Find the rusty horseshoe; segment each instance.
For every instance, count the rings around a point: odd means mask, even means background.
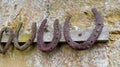
[[[3,27],[0,32],[0,53],[5,54],[7,51],[9,47],[12,42],[13,38],[13,29],[8,27]],[[9,37],[7,43],[3,46],[2,47],[1,41],[3,36],[3,32],[6,32],[4,33],[9,32]]]
[[[55,20],[54,25],[54,36],[52,40],[52,42],[51,42],[48,44],[47,44],[43,42],[43,37],[44,31],[45,27],[44,29],[46,22],[47,24],[47,19],[44,19],[41,24],[38,31],[37,39],[37,43],[39,50],[43,51],[44,52],[52,51],[57,45],[61,37],[61,33],[59,21],[58,19]]]
[[[36,23],[32,23],[32,29],[30,38],[29,38],[25,44],[21,45],[19,45],[18,40],[19,32],[22,26],[22,23],[20,22],[16,31],[14,35],[14,37],[13,42],[15,47],[20,50],[24,50],[28,48],[33,42],[36,36],[36,32],[37,28],[36,27]]]
[[[92,11],[94,15],[96,20],[96,25],[94,30],[93,28],[93,31],[88,39],[84,42],[80,44],[73,41],[71,37],[70,36],[68,28],[69,26],[71,16],[69,16],[67,17],[65,22],[64,25],[64,29],[63,34],[64,32],[64,37],[68,44],[73,48],[79,50],[84,50],[90,48],[95,42],[98,38],[102,31],[103,25],[104,27],[103,20],[100,14],[95,7],[94,9],[93,7]]]

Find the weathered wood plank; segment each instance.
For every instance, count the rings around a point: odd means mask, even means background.
[[[78,42],[84,41],[89,37],[92,32],[93,28],[88,28],[90,29],[87,29],[83,32],[80,30],[75,31],[77,30],[71,30],[70,32],[71,36],[74,41],[80,41]],[[102,41],[103,42],[108,41],[109,37],[109,32],[107,28],[108,27],[104,27],[102,32],[97,41]],[[44,33],[44,41],[46,42],[50,42],[51,41],[53,36],[53,32],[48,32]],[[30,35],[31,34],[20,34],[19,38],[19,42],[23,42],[27,41]],[[4,34],[2,41],[3,42],[7,42],[8,36],[5,36]],[[62,36],[60,42],[65,42],[64,37],[62,32]],[[77,35],[81,33],[82,35],[81,36]],[[36,40],[36,38],[34,42],[38,41]],[[36,37],[37,37],[37,36],[36,35]]]

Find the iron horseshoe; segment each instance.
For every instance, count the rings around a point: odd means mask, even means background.
[[[28,48],[33,42],[36,36],[36,32],[37,28],[36,27],[36,23],[32,23],[32,29],[30,38],[26,41],[28,42],[24,42],[26,43],[22,45],[19,45],[18,40],[19,32],[22,26],[22,23],[19,23],[18,27],[15,34],[14,33],[14,37],[13,42],[15,47],[19,50],[24,50]]]
[[[89,38],[84,42],[80,44],[73,41],[71,37],[70,36],[68,28],[69,26],[71,16],[69,16],[67,17],[65,22],[64,25],[64,29],[63,34],[64,32],[64,37],[68,44],[73,48],[79,50],[84,50],[90,48],[95,42],[98,38],[102,31],[103,25],[104,27],[103,20],[100,14],[95,7],[94,9],[93,7],[92,11],[94,15],[96,20],[96,24],[95,29],[94,28]]]
[[[38,31],[37,39],[37,43],[39,50],[43,51],[44,52],[52,51],[57,45],[61,37],[61,33],[59,21],[58,19],[55,20],[54,25],[54,35],[53,33],[54,36],[52,40],[53,41],[48,44],[44,43],[43,40],[44,29],[46,22],[47,24],[47,19],[44,19],[41,24]]]

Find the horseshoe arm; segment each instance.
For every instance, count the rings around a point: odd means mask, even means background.
[[[80,44],[73,41],[71,37],[70,36],[68,28],[69,26],[70,21],[69,23],[71,16],[69,16],[67,17],[65,22],[64,25],[64,37],[67,42],[71,47],[75,49],[82,50],[90,48],[95,42],[101,33],[102,31],[102,29],[104,25],[103,24],[103,20],[101,16],[95,8],[93,8],[92,11],[94,15],[96,20],[96,25],[94,30],[93,28],[93,31],[88,39],[84,42]]]
[[[37,30],[36,25],[36,23],[33,23],[32,26],[32,30],[31,35],[27,42],[21,46],[19,45],[18,40],[18,36],[20,29],[22,25],[20,22],[20,26],[19,24],[17,31],[16,30],[16,34],[14,38],[14,44],[16,48],[20,50],[24,50],[28,48],[30,45],[30,43],[31,45],[34,40],[36,35],[36,28]]]

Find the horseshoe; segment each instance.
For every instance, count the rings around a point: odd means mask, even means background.
[[[43,40],[43,36],[45,24],[47,23],[47,19],[46,19],[44,20],[43,20],[39,28],[37,38],[37,43],[39,50],[43,51],[44,52],[52,51],[57,45],[61,37],[61,33],[59,21],[58,19],[55,20],[54,25],[54,35],[53,33],[54,36],[52,40],[53,41],[48,44],[44,43]]]
[[[73,41],[71,37],[70,36],[68,28],[69,26],[70,21],[69,23],[71,16],[69,16],[67,17],[65,22],[64,25],[64,30],[63,34],[64,32],[64,37],[68,44],[73,48],[79,50],[84,50],[90,48],[95,42],[98,38],[102,31],[103,25],[104,27],[103,20],[100,14],[95,7],[94,9],[93,7],[92,11],[94,15],[96,20],[96,25],[94,30],[93,28],[93,31],[88,39],[84,42],[80,44]]]
[[[17,29],[15,34],[13,35],[15,36],[13,40],[14,46],[19,50],[24,50],[28,48],[33,42],[36,36],[36,23],[33,23],[32,26],[32,30],[30,38],[29,38],[25,44],[21,45],[19,45],[18,40],[19,32],[22,26],[22,23],[19,23],[19,25]]]
[[[3,27],[0,32],[0,53],[5,54],[7,51],[9,47],[12,42],[13,38],[13,29],[8,27]],[[6,32],[4,33],[9,32],[9,37],[7,42],[3,48],[1,42],[3,36],[3,32]]]

